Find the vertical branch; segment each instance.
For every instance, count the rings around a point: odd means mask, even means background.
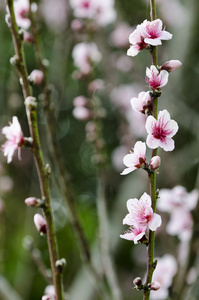
[[[9,25],[13,40],[15,52],[15,57],[10,61],[15,65],[18,72],[23,91],[24,99],[26,99],[26,110],[30,132],[33,142],[32,148],[35,161],[37,169],[39,179],[41,194],[42,197],[45,201],[45,205],[44,212],[47,224],[47,237],[50,259],[53,276],[53,282],[55,289],[57,300],[63,300],[62,275],[59,268],[56,267],[56,263],[58,259],[58,250],[56,238],[52,213],[50,194],[49,185],[49,173],[46,168],[44,161],[39,138],[36,108],[36,100],[32,96],[32,91],[29,83],[27,77],[27,72],[23,50],[22,41],[22,37],[20,36],[16,22],[13,5],[13,0],[7,0],[7,6],[10,19],[9,21]]]
[[[153,231],[149,230],[149,243],[148,248],[147,269],[147,276],[145,285],[146,289],[144,292],[143,299],[145,300],[149,300],[150,296],[150,290],[147,289],[149,283],[150,284],[151,283],[154,270],[155,270],[156,264],[154,261],[155,236],[155,231]],[[149,175],[150,185],[150,194],[152,202],[152,207],[155,214],[156,208],[157,197],[156,192],[156,172],[154,169],[154,172]],[[153,21],[157,18],[156,11],[156,7],[155,0],[150,0],[151,13],[151,21]],[[151,49],[152,64],[156,66],[157,68],[157,46],[156,46]],[[158,99],[157,97],[153,99],[153,115],[155,119],[157,119],[158,113]],[[152,157],[157,155],[157,149],[153,149],[155,150],[152,150]]]

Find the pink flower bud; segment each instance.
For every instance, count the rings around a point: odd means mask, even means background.
[[[168,72],[174,71],[179,68],[182,64],[179,60],[169,60],[171,61],[167,61],[161,68],[161,70],[166,70]]]
[[[150,162],[150,166],[152,170],[154,170],[158,168],[159,168],[161,162],[161,158],[159,156],[155,156],[151,158]]]
[[[72,19],[71,25],[71,29],[74,31],[78,32],[82,30],[84,26],[83,22],[81,20],[75,19],[73,21]]]
[[[23,38],[24,42],[29,44],[30,43],[31,44],[32,42],[33,44],[35,40],[33,36],[30,32],[26,31],[24,31],[23,34]]]
[[[29,81],[33,83],[34,84],[38,85],[42,83],[44,76],[43,72],[39,70],[33,70],[29,76],[28,77]]]
[[[75,97],[73,101],[73,104],[76,108],[76,106],[79,107],[77,106],[83,107],[87,104],[87,100],[86,97],[82,96],[78,96],[76,97]]]
[[[152,282],[150,285],[150,289],[155,291],[160,289],[161,285],[159,282]]]
[[[139,286],[142,285],[142,279],[140,277],[136,277],[133,281],[133,282],[135,286]]]
[[[33,207],[37,207],[41,204],[41,200],[36,198],[37,197],[29,197],[25,199],[25,202],[27,206]]]
[[[34,217],[34,222],[37,229],[40,233],[41,235],[45,235],[47,230],[47,227],[45,219],[39,214],[35,214]]]
[[[84,107],[78,106],[80,107],[75,107],[73,110],[73,115],[76,119],[83,120],[88,120],[90,118],[91,114],[90,110]]]

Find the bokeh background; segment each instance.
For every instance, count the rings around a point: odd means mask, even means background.
[[[145,68],[151,64],[150,52],[144,51],[134,58],[126,56],[126,52],[129,47],[128,37],[138,23],[150,18],[149,1],[125,0],[116,0],[114,8],[117,16],[111,24],[96,27],[89,39],[96,43],[102,55],[102,59],[93,69],[93,79],[101,79],[100,88],[95,92],[105,113],[101,119],[102,134],[105,145],[106,165],[104,169],[106,199],[108,214],[108,233],[112,256],[124,299],[142,299],[142,293],[133,290],[133,279],[138,276],[143,277],[146,271],[146,249],[144,245],[135,245],[131,242],[118,238],[125,229],[121,221],[127,213],[126,202],[129,198],[140,197],[144,191],[149,192],[148,178],[144,171],[136,171],[126,176],[119,175],[124,167],[122,161],[123,157],[134,145],[137,140],[145,141],[146,135],[143,119],[130,108],[129,101],[141,91],[147,91],[147,85],[145,81]],[[96,262],[100,265],[98,254],[99,234],[99,225],[96,201],[98,186],[98,172],[93,158],[94,148],[87,138],[85,128],[88,121],[75,118],[73,100],[80,95],[87,95],[90,77],[78,78],[77,68],[72,57],[74,45],[87,39],[85,31],[75,31],[71,25],[75,18],[68,0],[50,1],[40,0],[37,15],[40,30],[43,54],[49,62],[48,73],[48,81],[51,85],[53,106],[56,121],[54,126],[75,199],[75,203],[81,223],[92,249]],[[175,137],[176,148],[173,152],[158,151],[162,159],[157,185],[159,189],[166,188],[171,189],[177,185],[183,185],[189,192],[198,187],[199,127],[199,57],[198,53],[199,5],[198,0],[158,0],[157,5],[158,17],[162,19],[168,31],[173,34],[173,40],[164,42],[158,49],[158,61],[160,65],[171,59],[179,59],[182,63],[181,68],[170,74],[168,85],[164,87],[159,103],[159,109],[167,109],[179,125],[179,131]],[[39,235],[33,223],[33,217],[37,210],[27,207],[24,203],[25,198],[32,196],[40,197],[40,193],[36,170],[30,149],[22,149],[21,161],[15,156],[11,164],[7,164],[6,159],[1,151],[0,179],[0,300],[40,300],[47,283],[40,273],[29,251],[23,246],[31,237],[35,247],[45,263],[49,267],[48,251],[45,238]],[[77,241],[69,221],[67,205],[58,185],[56,167],[50,154],[40,87],[35,86],[34,93],[39,99],[39,125],[45,161],[49,163],[52,169],[51,182],[51,190],[56,230],[61,257],[65,257],[67,262],[64,274],[64,287],[71,300],[99,299],[82,261]],[[14,53],[11,35],[5,21],[5,3],[1,0],[0,9],[0,128],[6,126],[14,114],[18,117],[25,136],[29,134],[22,93],[16,70],[9,62]],[[169,216],[165,213],[162,226],[157,233],[155,256],[160,257],[169,252],[178,260],[180,240],[175,236],[169,236],[164,229]],[[24,44],[28,73],[38,68],[32,44]],[[197,299],[197,287],[191,297],[179,299]],[[5,139],[1,134],[1,145]],[[175,299],[171,292],[170,299]]]

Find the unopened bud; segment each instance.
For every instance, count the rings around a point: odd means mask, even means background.
[[[153,170],[158,169],[160,165],[161,161],[161,158],[159,156],[155,156],[151,158],[150,163],[150,168]]]
[[[158,282],[153,282],[149,285],[150,289],[150,290],[154,290],[155,291],[160,289],[161,288],[161,284]]]
[[[37,207],[41,206],[42,202],[42,200],[35,197],[29,197],[25,199],[25,202],[27,206],[33,207]]]
[[[41,235],[45,235],[47,231],[47,225],[45,219],[39,214],[35,214],[34,217],[34,222],[36,227],[38,231],[38,233],[39,231]]]
[[[76,107],[72,110],[74,111],[72,112],[74,117],[79,120],[87,120],[91,117],[91,113],[89,109],[88,108],[79,106],[80,107]]]
[[[133,281],[133,282],[135,286],[134,288],[139,290],[143,289],[142,279],[140,277],[136,277]]]
[[[33,70],[29,76],[28,77],[29,82],[33,84],[37,85],[41,84],[44,78],[44,75],[42,71],[40,70]]]
[[[35,98],[31,96],[27,97],[25,100],[25,104],[27,108],[31,110],[36,108],[37,107],[37,103],[36,98]]]
[[[167,70],[165,71],[170,72],[174,71],[179,68],[182,64],[179,60],[169,60],[171,61],[167,61],[161,68],[161,70]]]
[[[62,273],[65,266],[66,266],[66,262],[65,258],[64,258],[57,260],[55,264],[56,267],[59,273]]]

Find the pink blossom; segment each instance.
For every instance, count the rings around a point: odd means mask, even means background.
[[[172,60],[168,61],[162,65],[161,70],[166,70],[167,72],[171,72],[176,70],[183,64],[178,60]]]
[[[36,207],[40,205],[41,204],[41,200],[35,197],[29,197],[25,199],[25,201],[26,205],[32,207]]]
[[[161,224],[161,216],[153,212],[153,210],[151,206],[151,197],[146,193],[144,193],[139,200],[135,198],[133,199],[129,199],[127,202],[127,208],[129,212],[126,216],[123,221],[123,224],[126,224],[130,226],[134,226],[136,224],[141,227],[147,228],[147,225],[150,230],[155,231]]]
[[[150,285],[150,289],[156,291],[160,289],[161,287],[160,283],[156,281],[157,282],[152,282]]]
[[[145,20],[141,25],[141,30],[142,34],[144,37],[144,42],[150,45],[155,46],[160,45],[162,44],[161,40],[169,40],[172,38],[172,34],[171,34],[163,29],[162,31],[163,25],[163,24],[161,20],[159,19],[157,19],[153,21],[149,21]]]
[[[75,97],[73,101],[73,105],[76,107],[80,107],[78,106],[82,107],[86,106],[87,102],[88,102],[86,97],[84,96],[80,96],[82,95]]]
[[[167,225],[166,230],[169,235],[177,235],[181,241],[189,241],[191,237],[192,234],[193,220],[192,214],[189,212],[184,211],[180,210],[175,210],[171,215],[171,217],[168,224]]]
[[[184,211],[188,212],[193,210],[196,206],[198,202],[199,192],[199,191],[195,189],[189,193],[187,191],[184,186],[176,186],[172,189],[161,189],[159,192],[159,198],[157,203],[157,207],[160,211],[172,213],[176,211]]]
[[[146,149],[146,145],[144,142],[139,141],[137,141],[134,147],[133,153],[128,154],[124,156],[123,162],[127,167],[121,174],[121,175],[125,175],[133,171],[142,167],[145,163],[146,158],[145,157]]]
[[[148,134],[146,142],[147,146],[152,149],[155,149],[159,147],[163,148],[166,151],[172,151],[174,148],[174,141],[172,138],[176,133],[178,130],[178,126],[176,121],[170,119],[170,115],[167,110],[164,110],[159,112],[157,121],[153,116],[148,116],[146,123],[146,129]]]
[[[5,126],[2,130],[2,134],[4,134],[7,140],[2,146],[2,149],[4,153],[4,156],[7,156],[7,161],[9,164],[12,160],[13,155],[16,149],[17,150],[18,148],[18,155],[20,160],[20,149],[22,146],[24,142],[24,139],[20,124],[17,117],[15,115],[12,119],[12,124],[11,122],[9,126]]]
[[[30,9],[29,1],[27,0],[15,0],[13,3],[15,15],[16,21],[18,26],[24,28],[24,29],[28,29],[30,26],[31,22],[29,18],[28,17]]]
[[[115,20],[116,16],[116,12],[114,8],[114,1],[112,0],[100,0],[102,1],[94,0],[70,0],[71,7],[73,8],[74,13],[75,17],[82,18],[88,18],[94,20],[100,26],[105,26],[110,23],[111,23]]]
[[[129,229],[125,231],[121,236],[120,234],[120,237],[127,240],[134,241],[134,244],[138,244],[138,240],[139,242],[143,237],[145,234],[146,228],[144,227],[139,227],[139,226],[135,224],[135,225],[129,227]]]
[[[129,36],[132,31],[132,27],[131,27],[126,23],[119,23],[119,24],[112,33],[110,37],[111,43],[113,45],[118,48],[122,48],[128,46],[129,40]]]
[[[30,81],[31,82],[36,85],[37,85],[41,84],[44,78],[44,75],[42,71],[40,70],[36,70],[36,69],[32,71],[28,77],[28,78]]]
[[[149,83],[151,89],[154,90],[158,90],[160,89],[167,84],[168,80],[169,73],[167,71],[163,70],[159,72],[155,66],[153,65],[151,65],[150,70],[147,66],[146,71],[146,79],[147,83]]]
[[[163,300],[167,299],[168,295],[168,290],[172,283],[173,278],[177,272],[177,263],[175,259],[172,255],[167,254],[162,257],[163,258],[158,258],[158,262],[153,274],[153,282],[157,282],[161,285],[160,289],[159,289],[155,291],[151,291],[151,299],[154,300]]]
[[[149,91],[147,92],[140,92],[138,96],[138,98],[134,97],[129,101],[131,101],[131,105],[134,110],[141,113],[145,114],[145,112],[153,110],[152,109],[152,98],[149,93]]]
[[[42,295],[42,300],[56,300],[56,298],[55,289],[53,285],[48,285],[45,289],[44,293],[46,294],[43,296]]]
[[[47,25],[52,31],[56,33],[65,30],[68,19],[68,11],[69,13],[68,1],[62,0],[55,0],[57,1],[51,0],[43,0],[41,1],[40,2],[40,10]]]
[[[34,217],[34,222],[37,229],[40,233],[41,234],[46,234],[47,229],[47,225],[45,219],[39,214],[35,214]]]
[[[82,120],[87,120],[91,117],[91,113],[89,109],[85,107],[81,106],[78,106],[74,108],[72,114],[73,112],[73,116],[77,119]]]
[[[160,45],[162,44],[161,40],[168,40],[172,38],[172,34],[171,34],[163,29],[162,31],[162,29],[163,25],[161,19],[157,19],[151,22],[146,20],[144,22],[137,26],[135,30],[131,33],[129,37],[129,41],[131,45],[127,52],[127,55],[132,56],[136,56],[141,50],[145,49],[150,45],[155,46]]]
[[[129,39],[130,45],[131,43],[129,50],[128,48],[127,55],[129,56],[133,56],[133,57],[137,55],[140,51],[144,49],[148,46],[144,41],[144,37],[142,36],[141,25],[138,25],[136,29],[130,34]]]
[[[160,165],[161,161],[161,158],[158,156],[153,156],[151,159],[149,164],[152,170],[158,169]]]
[[[85,43],[81,42],[83,43],[76,44],[74,48],[73,49],[72,55],[74,60],[74,63],[79,70],[84,74],[87,74],[91,72],[92,68],[93,65],[100,62],[101,58],[101,54],[98,49],[96,44],[94,43]]]

